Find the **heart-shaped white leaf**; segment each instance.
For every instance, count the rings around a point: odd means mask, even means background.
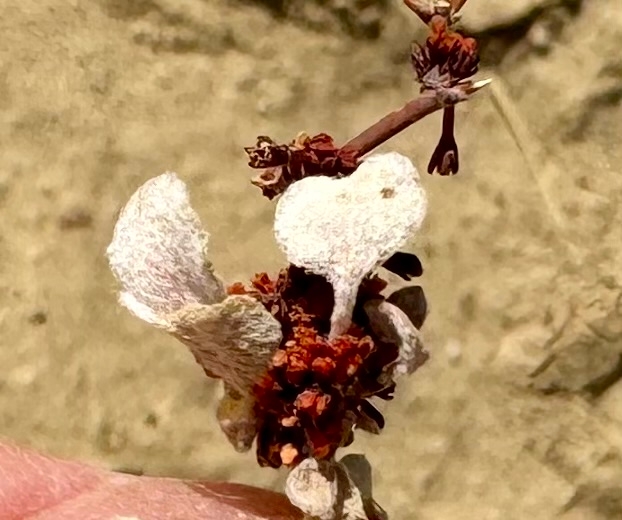
[[[351,322],[351,317],[359,286],[363,278],[375,267],[388,258],[408,241],[420,227],[426,214],[427,199],[417,171],[409,159],[396,152],[368,157],[351,176],[337,179],[321,176],[306,178],[293,184],[287,189],[278,202],[274,226],[276,239],[290,262],[327,278],[334,288],[335,303],[331,320],[331,337],[347,332]]]

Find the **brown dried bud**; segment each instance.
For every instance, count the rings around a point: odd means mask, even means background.
[[[264,136],[258,137],[256,146],[244,148],[249,157],[249,167],[266,169],[250,182],[261,188],[264,196],[271,199],[283,192],[291,184],[306,177],[320,175],[332,177],[351,173],[356,167],[355,159],[349,160],[348,154],[340,154],[340,149],[335,146],[333,138],[324,133],[311,137],[304,133],[300,133],[289,145],[278,145],[271,138]]]
[[[415,43],[413,47],[411,58],[418,80],[422,85],[422,90],[442,87],[449,88],[473,76],[478,70],[479,63],[478,46],[475,39],[466,37],[449,27],[447,19],[443,16],[435,15],[430,22],[431,33],[423,46]]]
[[[270,137],[264,136],[258,136],[255,147],[246,147],[245,150],[249,157],[249,165],[253,168],[267,168],[287,164],[290,152],[288,145],[279,145],[273,141]]]

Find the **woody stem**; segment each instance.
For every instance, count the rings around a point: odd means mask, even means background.
[[[340,155],[347,156],[351,154],[359,158],[371,151],[389,139],[393,137],[411,125],[434,112],[441,109],[444,105],[435,92],[427,92],[408,103],[402,108],[387,115],[355,137],[346,143],[340,150]]]

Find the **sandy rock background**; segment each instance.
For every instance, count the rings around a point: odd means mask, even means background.
[[[50,453],[85,460],[112,468],[150,474],[230,480],[279,487],[283,474],[254,466],[254,456],[234,454],[214,422],[216,389],[180,344],[131,317],[116,304],[115,285],[103,256],[119,209],[141,182],[170,168],[190,184],[194,204],[212,234],[213,262],[227,281],[245,280],[256,271],[277,269],[284,263],[271,235],[273,207],[252,185],[242,149],[262,133],[285,142],[301,130],[330,133],[342,142],[416,94],[408,63],[409,43],[422,29],[398,0],[132,0],[2,0],[0,18],[0,435]],[[395,519],[612,519],[622,517],[622,259],[622,171],[622,12],[618,0],[469,0],[462,23],[482,41],[485,66],[479,77],[494,77],[494,86],[458,110],[462,171],[456,178],[424,177],[432,208],[423,234],[413,246],[427,269],[422,281],[432,309],[425,331],[433,359],[398,391],[398,398],[387,407],[387,427],[379,438],[360,433],[352,451],[366,451],[374,466],[377,499]],[[438,138],[439,114],[411,128],[387,146],[411,156],[423,171]]]

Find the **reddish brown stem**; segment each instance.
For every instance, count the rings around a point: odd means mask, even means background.
[[[455,119],[455,106],[452,105],[445,108],[443,117],[442,130],[442,134],[446,136],[453,136],[454,127]]]
[[[389,114],[346,143],[340,150],[340,155],[349,156],[361,157],[374,149],[424,117],[442,108],[443,104],[436,93],[429,92],[408,103],[402,108]]]

